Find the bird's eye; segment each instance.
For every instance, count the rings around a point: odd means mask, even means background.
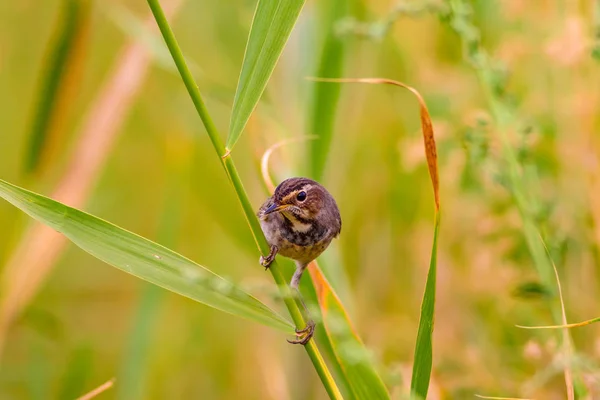
[[[305,200],[306,200],[307,195],[305,191],[302,191],[298,193],[296,198],[297,198],[298,201],[303,202]]]

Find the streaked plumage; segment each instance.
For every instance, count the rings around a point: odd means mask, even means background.
[[[295,260],[298,269],[291,282],[291,287],[297,287],[302,273],[308,264],[322,253],[328,246],[333,238],[337,237],[341,231],[341,219],[338,207],[334,199],[325,188],[318,183],[308,178],[289,178],[280,183],[272,197],[267,199],[258,212],[262,229],[270,245],[276,246],[278,254]],[[305,200],[299,200],[300,193],[305,193]]]
[[[289,178],[280,183],[275,190],[273,196],[267,199],[258,211],[261,227],[271,248],[270,255],[260,258],[260,263],[267,268],[278,253],[296,261],[296,270],[289,285],[297,291],[301,276],[307,265],[321,254],[328,246],[333,238],[337,237],[341,231],[341,218],[336,202],[326,189],[316,182],[306,178]],[[306,327],[301,330],[296,330],[297,340],[287,340],[291,343],[306,345],[314,333],[315,323],[308,317]]]

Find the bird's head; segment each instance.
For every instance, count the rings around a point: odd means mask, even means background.
[[[308,222],[319,218],[321,213],[326,211],[329,204],[333,204],[337,213],[337,205],[335,205],[335,201],[325,188],[315,181],[305,178],[289,178],[280,183],[275,190],[270,203],[263,211],[262,216],[263,218],[272,213],[281,213],[284,217],[297,219]]]

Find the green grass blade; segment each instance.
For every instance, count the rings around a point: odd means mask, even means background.
[[[167,48],[165,47],[160,34],[152,30],[145,22],[142,17],[135,14],[126,7],[120,3],[115,3],[104,9],[107,15],[120,30],[132,40],[142,44],[152,57],[156,65],[170,72],[178,74],[177,68]],[[189,67],[194,76],[200,76],[204,74],[198,65],[191,60],[188,60]]]
[[[85,392],[86,386],[92,374],[94,366],[94,350],[88,343],[83,343],[75,347],[71,352],[64,377],[62,378],[63,382],[57,398],[66,399],[75,399]]]
[[[422,399],[426,399],[429,385],[432,366],[433,351],[432,340],[434,325],[435,299],[436,291],[437,255],[437,250],[438,236],[440,221],[440,212],[436,213],[434,236],[430,263],[421,310],[418,333],[415,349],[414,361],[411,382],[411,396]]]
[[[411,396],[426,399],[432,366],[432,339],[434,322],[437,263],[437,239],[440,221],[439,173],[437,159],[437,150],[432,121],[424,99],[417,90],[401,82],[383,78],[313,78],[313,80],[324,82],[351,83],[387,84],[401,87],[411,92],[418,100],[420,108],[421,127],[426,158],[433,189],[435,209],[435,226],[433,248],[421,311],[419,327],[415,352],[415,358],[411,383]]]
[[[310,157],[310,168],[309,173],[311,177],[318,181],[322,178],[333,135],[337,107],[341,90],[341,85],[329,85],[313,84],[314,88],[310,105],[308,120],[308,132],[317,136],[317,140],[309,141]],[[322,12],[322,31],[326,32],[319,56],[315,76],[329,78],[336,78],[343,74],[345,46],[344,39],[335,31],[335,22],[343,17],[348,9],[346,0],[329,0],[320,4]]]
[[[29,351],[31,355],[27,360],[26,365],[27,376],[26,381],[27,395],[26,397],[32,400],[43,400],[47,398],[48,394],[51,390],[50,380],[51,378],[47,372],[51,367],[50,361],[44,351],[45,349],[43,344],[38,340],[29,344]]]
[[[305,0],[259,0],[255,13],[246,49],[240,77],[235,96],[226,146],[230,151],[239,138],[252,112],[256,106],[264,90],[287,41],[304,4]]]
[[[49,137],[61,102],[57,100],[65,86],[69,64],[75,54],[75,49],[78,38],[82,33],[89,9],[88,1],[79,0],[65,0],[61,19],[57,27],[56,36],[51,45],[50,51],[44,63],[47,67],[42,78],[39,97],[31,129],[27,154],[25,158],[25,169],[28,173],[37,169],[49,141]]]
[[[147,389],[148,377],[154,348],[152,344],[161,307],[163,304],[166,292],[157,286],[149,284],[144,284],[133,320],[126,346],[123,352],[124,356],[117,379],[119,383],[116,387],[116,398],[126,400],[144,399],[148,396]],[[186,144],[178,137],[171,136],[168,140],[167,153],[168,157],[167,174],[171,178],[167,180],[165,189],[163,193],[164,203],[158,225],[157,241],[174,249],[181,231],[182,209],[181,199],[185,197],[182,188],[185,187],[184,171],[189,167],[189,155],[180,151]]]
[[[204,125],[215,150],[237,195],[258,248],[262,254],[269,254],[269,245],[262,231],[253,206],[244,187],[232,157],[227,151],[220,138],[219,133],[204,103],[198,87],[190,72],[177,41],[161,7],[159,0],[147,0],[169,50],[180,73],[187,90]],[[343,398],[315,342],[311,340],[304,347],[330,398],[339,399]],[[295,324],[300,327],[306,326],[306,322],[300,308],[301,304],[291,294],[289,287],[284,279],[279,267],[277,260],[274,260],[269,269],[277,285],[286,306]]]
[[[391,399],[388,391],[374,366],[370,355],[355,330],[343,305],[325,277],[316,265],[311,265],[309,271],[316,291],[324,326],[337,360],[355,398],[360,399]]]
[[[143,399],[147,393],[144,393],[147,385],[150,354],[152,347],[152,341],[159,310],[162,304],[165,292],[158,287],[150,284],[145,284],[141,296],[134,319],[133,329],[131,329],[125,351],[125,357],[122,363],[120,373],[117,379],[119,383],[117,386],[116,398],[127,400]]]
[[[233,284],[205,268],[166,248],[98,218],[45,197],[0,180],[0,196],[35,219],[62,233],[78,246],[95,257],[124,271],[162,287],[217,309],[258,322],[289,333],[293,325],[268,307]]]

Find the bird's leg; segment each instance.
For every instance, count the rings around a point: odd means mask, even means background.
[[[316,325],[314,321],[310,316],[310,313],[305,303],[304,302],[298,287],[303,272],[307,265],[297,262],[297,268],[292,278],[290,285],[291,288],[294,289],[295,295],[302,305],[304,310],[303,317],[307,321],[305,329],[298,329],[296,328],[295,332],[298,339],[294,340],[286,340],[292,344],[299,344],[306,345],[311,338],[314,334],[315,327]]]
[[[275,258],[276,255],[278,251],[279,250],[277,246],[274,245],[270,247],[270,251],[268,255],[265,257],[261,255],[259,261],[262,266],[266,268],[264,269],[267,270]]]

